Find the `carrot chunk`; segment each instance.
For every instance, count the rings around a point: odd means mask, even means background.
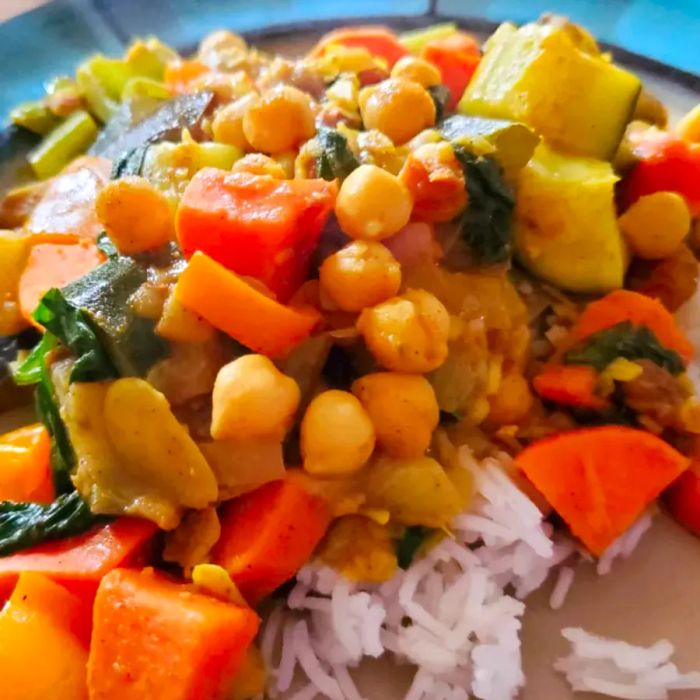
[[[273,357],[281,356],[310,334],[320,318],[318,312],[310,308],[296,309],[282,305],[222,266],[204,253],[196,252],[179,278],[175,288],[175,296],[184,306],[252,350]]]
[[[268,595],[290,578],[307,562],[329,526],[331,517],[326,504],[295,482],[282,480],[269,483],[226,504],[221,513],[221,536],[212,554],[214,562],[225,568],[246,599],[253,604]]]
[[[88,685],[91,700],[218,700],[224,697],[242,660],[258,629],[259,619],[252,610],[221,601],[196,592],[192,586],[172,581],[149,570],[140,571],[116,569],[102,580],[95,599],[93,632],[88,667]]]
[[[593,334],[622,322],[628,321],[637,326],[646,326],[652,331],[663,346],[677,352],[687,363],[694,354],[693,346],[678,325],[670,312],[657,300],[629,290],[616,290],[602,298],[589,304],[577,320],[571,332],[570,339],[572,346]]]
[[[44,294],[52,288],[60,288],[81,277],[102,263],[103,258],[95,244],[86,240],[70,244],[40,243],[33,246],[30,251],[28,260],[20,278],[18,295],[21,312],[24,317],[35,325],[32,315]]]
[[[51,181],[46,191],[28,219],[26,226],[27,231],[40,241],[63,243],[73,242],[82,238],[96,240],[103,229],[98,220],[95,209],[95,203],[98,193],[109,180],[112,161],[104,158],[92,156],[85,156],[77,159]]]
[[[608,404],[606,400],[595,393],[598,382],[598,374],[594,368],[586,365],[566,365],[554,363],[545,366],[533,379],[533,386],[536,392],[543,398],[557,403],[596,410],[605,408]]]
[[[5,500],[24,502],[51,503],[55,496],[50,459],[51,444],[49,435],[45,427],[39,423],[12,431],[0,436],[0,501]]]
[[[184,253],[189,257],[198,249],[237,274],[252,277],[262,282],[282,301],[286,302],[307,277],[311,255],[317,245],[321,231],[332,209],[338,185],[320,179],[286,180],[244,172],[233,173],[213,168],[205,168],[197,173],[187,187],[178,208],[176,220],[177,236]]]
[[[594,555],[599,555],[638,518],[649,504],[688,467],[689,460],[657,436],[640,430],[617,426],[605,426],[563,433],[533,443],[516,457],[516,464],[565,521],[572,531]]]
[[[422,49],[421,56],[432,63],[441,71],[442,83],[450,89],[450,99],[447,106],[451,110],[455,109],[481,60],[481,53],[478,41],[472,36],[465,32],[457,32],[448,36],[431,40]]]
[[[80,535],[60,540],[52,541],[0,558],[0,599],[11,591],[20,573],[25,571],[41,573],[63,585],[71,591],[88,596],[93,595],[102,577],[115,568],[138,560],[157,530],[156,526],[149,521],[132,518],[120,518],[112,523],[99,527]]]
[[[367,49],[372,55],[377,56],[385,60],[388,68],[392,67],[399,59],[408,54],[407,50],[403,47],[395,33],[386,27],[379,25],[367,25],[363,26],[339,28],[324,35],[309,53],[311,57],[322,57],[330,46],[337,45]]]

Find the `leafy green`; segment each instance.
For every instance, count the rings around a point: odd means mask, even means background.
[[[410,526],[406,528],[401,539],[396,542],[396,551],[399,568],[407,569],[412,562],[418,550],[432,530],[423,526]]]
[[[90,154],[104,156],[116,162],[128,157],[138,149],[168,139],[179,139],[183,129],[194,127],[203,117],[213,98],[213,94],[208,91],[199,93],[182,95],[166,101],[153,100],[144,118],[138,119],[129,103],[123,103],[102,131],[90,149]]]
[[[478,262],[484,264],[493,264],[507,260],[511,251],[511,233],[515,198],[503,175],[503,170],[496,160],[488,156],[476,156],[460,146],[453,144],[453,149],[464,171],[469,201],[460,223],[462,237],[470,247]]]
[[[57,337],[74,353],[76,360],[71,377],[71,381],[98,381],[115,377],[117,373],[97,334],[97,330],[89,316],[80,306],[70,303],[65,292],[54,288],[45,294],[33,315],[35,319],[48,331]]]
[[[427,90],[433,100],[436,110],[436,122],[440,122],[443,118],[447,110],[447,105],[451,97],[451,91],[446,85],[438,84],[427,88]]]
[[[321,128],[316,135],[321,151],[316,160],[316,175],[326,180],[343,179],[359,166],[359,163],[349,146],[346,137],[335,129]]]
[[[73,490],[73,485],[70,479],[70,473],[75,465],[76,460],[74,451],[70,441],[66,427],[61,417],[59,406],[55,390],[46,362],[42,360],[40,367],[41,378],[35,389],[35,402],[37,415],[48,431],[51,437],[51,463],[54,483],[57,493],[67,493]]]
[[[84,532],[100,520],[91,513],[88,506],[80,497],[76,491],[69,494],[59,496],[53,503],[47,505],[32,503],[0,502],[0,555],[4,556],[16,551],[37,545],[46,541],[60,539]]]
[[[651,329],[646,326],[635,326],[628,320],[593,334],[564,354],[564,363],[590,365],[598,371],[602,371],[617,358],[624,358],[630,360],[649,360],[675,375],[684,371],[684,362],[678,353],[663,346]]]
[[[92,330],[102,352],[100,359],[105,361],[97,367],[102,370],[102,379],[111,376],[143,376],[153,364],[167,354],[168,343],[155,334],[155,321],[135,314],[130,305],[130,298],[147,279],[148,269],[147,264],[125,256],[113,256],[101,265],[63,289],[62,293],[66,306],[64,311],[69,318],[76,315]],[[92,381],[83,373],[76,376],[75,371],[71,381]],[[80,363],[83,354],[76,352]],[[89,349],[96,350],[92,345]],[[60,334],[56,333],[65,342]]]
[[[36,384],[40,382],[42,377],[42,369],[47,353],[54,349],[58,343],[58,339],[52,332],[47,331],[25,359],[13,372],[13,378],[16,384],[23,386]]]
[[[453,412],[440,409],[439,414],[439,425],[444,426],[453,425],[458,423],[465,417],[459,412]]]

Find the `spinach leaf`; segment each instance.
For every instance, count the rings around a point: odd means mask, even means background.
[[[399,568],[407,569],[412,562],[418,550],[432,530],[423,526],[411,526],[406,528],[403,536],[396,544],[396,551]]]
[[[53,503],[47,505],[32,503],[0,502],[0,555],[4,556],[16,551],[37,545],[46,541],[60,539],[84,532],[100,520],[91,513],[87,504],[82,500],[77,492],[59,496]]]
[[[321,151],[316,160],[316,176],[329,181],[338,178],[343,179],[359,166],[359,163],[349,146],[346,137],[335,129],[321,128],[316,135]]]
[[[51,437],[51,463],[54,483],[57,493],[68,493],[74,490],[70,477],[70,473],[75,465],[76,460],[66,427],[60,415],[60,411],[56,394],[50,374],[45,362],[42,360],[40,367],[40,380],[36,387],[35,394],[35,402],[37,415],[48,431]]]
[[[15,383],[21,386],[38,384],[41,380],[42,376],[42,366],[44,363],[46,354],[57,346],[58,342],[58,338],[50,332],[46,331],[39,343],[34,347],[30,353],[25,359],[13,372],[13,378]]]
[[[515,201],[513,193],[505,181],[502,169],[496,160],[488,156],[476,156],[460,146],[453,144],[453,149],[464,171],[469,201],[461,220],[461,235],[470,247],[477,261],[482,264],[493,264],[507,260],[511,251],[511,231]]]
[[[323,378],[329,388],[345,390],[349,390],[352,384],[360,375],[356,367],[351,354],[345,349],[334,344],[330,349],[325,363],[321,372]]]
[[[617,358],[624,358],[630,360],[649,360],[675,375],[684,371],[684,362],[678,353],[663,346],[651,329],[645,326],[635,326],[628,320],[593,334],[564,354],[564,363],[590,365],[598,371],[602,371]]]
[[[147,265],[129,257],[116,255],[63,289],[62,295],[66,305],[65,313],[70,317],[78,316],[92,331],[102,353],[100,360],[107,360],[98,366],[102,371],[100,378],[111,376],[143,376],[154,363],[166,355],[168,348],[167,342],[155,334],[155,321],[135,315],[130,305],[130,298],[147,279]],[[76,375],[77,364],[72,380],[92,381],[82,372]],[[76,352],[80,362],[82,358],[82,353]]]
[[[182,95],[162,103],[156,102],[152,112],[139,121],[133,123],[133,117],[129,104],[125,103],[102,131],[90,149],[90,154],[103,156],[118,162],[136,150],[163,140],[180,138],[182,129],[194,127],[201,119],[212,101],[214,95],[208,91],[201,93]]]
[[[451,91],[446,85],[438,84],[427,88],[427,90],[433,100],[436,110],[436,122],[440,122],[443,118],[447,110],[447,105],[451,97]]]
[[[452,412],[440,409],[439,414],[439,425],[444,426],[454,425],[460,422],[464,417],[460,412]]]
[[[45,294],[33,315],[35,319],[48,331],[60,339],[77,357],[71,376],[71,381],[98,381],[115,377],[117,373],[98,336],[96,329],[88,315],[80,306],[71,303],[64,292],[54,288]]]

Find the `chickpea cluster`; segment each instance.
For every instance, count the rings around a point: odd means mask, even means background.
[[[333,115],[349,115],[347,125],[336,127],[346,138],[360,164],[341,180],[334,208],[339,227],[351,241],[321,261],[316,297],[325,308],[339,311],[355,325],[357,343],[366,345],[378,369],[356,380],[348,391],[319,388],[302,406],[299,386],[270,360],[259,355],[244,355],[221,368],[213,390],[212,437],[223,440],[281,439],[300,418],[299,443],[303,469],[313,476],[330,477],[351,474],[363,469],[376,451],[395,459],[418,459],[426,453],[439,420],[438,400],[427,375],[447,359],[450,316],[438,297],[422,289],[403,288],[402,268],[387,242],[416,219],[416,204],[426,196],[401,169],[412,149],[408,144],[435,125],[437,109],[428,89],[442,82],[439,68],[422,59],[408,56],[399,60],[380,82],[362,87],[354,64],[368,68],[358,50],[336,47],[323,64],[324,71],[336,67],[336,78],[320,97],[286,81],[258,80],[253,90],[219,107],[210,124],[214,140],[240,149],[247,154],[235,163],[232,170],[276,178],[313,177],[318,148],[317,131]],[[427,179],[431,170],[455,168],[445,150],[431,145],[413,157]],[[213,37],[201,51],[214,64],[221,46],[229,62],[242,50],[240,43],[223,34]],[[443,220],[465,205],[464,182],[455,174],[451,183],[456,202],[445,204]]]

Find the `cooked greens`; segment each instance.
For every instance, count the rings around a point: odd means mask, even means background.
[[[447,110],[447,105],[451,97],[450,89],[445,85],[440,84],[426,88],[432,98],[436,109],[436,121],[440,122],[443,118]]]
[[[589,365],[601,372],[618,357],[630,360],[649,360],[675,375],[684,371],[684,362],[678,353],[663,346],[651,329],[645,326],[636,326],[627,320],[604,330],[595,333],[568,351],[563,358],[567,364],[578,364]]]
[[[488,156],[476,156],[460,146],[453,145],[454,152],[461,164],[464,171],[469,200],[467,208],[462,216],[461,225],[461,234],[480,264],[493,264],[507,260],[511,251],[511,233],[515,200],[513,193],[505,181],[502,169],[496,160]]]
[[[320,128],[316,136],[320,149],[320,153],[316,159],[316,175],[326,180],[333,180],[337,178],[345,178],[360,164],[350,148],[346,137],[335,129]]]
[[[400,540],[396,542],[396,550],[398,565],[403,569],[408,569],[420,547],[432,530],[423,526],[411,526],[406,528],[404,533]]]
[[[82,500],[77,492],[59,496],[53,503],[47,505],[32,503],[0,502],[0,557],[19,550],[34,546],[46,541],[60,539],[82,533],[99,521],[90,511],[86,503]]]
[[[112,159],[117,163],[135,150],[162,140],[179,137],[183,129],[194,127],[201,119],[212,100],[212,93],[202,92],[194,94],[181,95],[166,102],[154,101],[154,110],[142,119],[134,124],[131,106],[125,102],[102,131],[91,148],[89,153]]]
[[[76,360],[71,376],[71,381],[98,381],[115,377],[117,373],[98,336],[95,326],[81,306],[72,304],[61,290],[53,289],[45,294],[34,313],[35,319],[74,353]]]

